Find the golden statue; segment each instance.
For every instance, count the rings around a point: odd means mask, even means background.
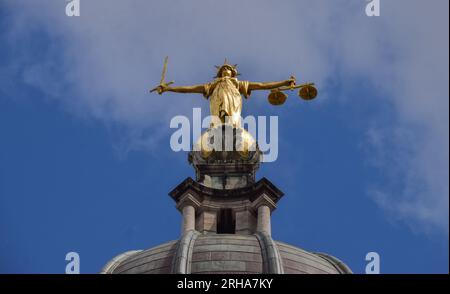
[[[274,105],[278,105],[283,104],[287,96],[282,91],[300,88],[299,94],[303,99],[308,100],[312,99],[318,94],[312,83],[296,86],[296,81],[293,75],[287,80],[275,82],[257,82],[241,81],[237,79],[238,74],[237,65],[228,64],[226,58],[223,66],[216,66],[217,72],[215,79],[209,83],[190,86],[170,86],[173,82],[166,83],[164,81],[167,68],[167,56],[165,59],[161,83],[150,92],[156,91],[160,94],[168,91],[179,93],[197,93],[202,94],[205,98],[210,100],[210,109],[212,117],[219,117],[221,124],[226,122],[239,129],[242,107],[242,95],[247,99],[253,90],[273,90],[269,96],[269,102]],[[212,120],[212,128],[216,124]]]
[[[313,99],[317,96],[317,91],[313,83],[300,85],[296,85],[296,78],[293,76],[286,80],[275,82],[257,82],[241,81],[237,79],[238,74],[237,65],[228,64],[226,58],[223,66],[216,66],[217,72],[214,80],[209,83],[189,86],[170,86],[174,81],[166,83],[165,79],[168,57],[165,57],[161,81],[159,85],[149,92],[157,91],[160,95],[165,92],[188,93],[197,93],[202,94],[205,98],[210,100],[211,121],[210,128],[202,134],[194,146],[194,150],[199,150],[204,158],[209,157],[213,151],[224,151],[221,146],[210,145],[214,142],[214,130],[225,127],[230,127],[239,132],[236,138],[237,143],[236,150],[240,155],[245,158],[249,156],[249,151],[256,151],[256,142],[250,133],[241,127],[242,95],[247,99],[253,90],[272,90],[267,99],[273,105],[280,105],[284,103],[288,96],[282,91],[288,90],[299,89],[299,96],[307,101]]]

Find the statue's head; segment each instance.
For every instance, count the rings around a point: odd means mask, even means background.
[[[223,65],[221,66],[216,66],[217,70],[217,74],[216,77],[224,77],[226,76],[231,77],[235,77],[239,75],[239,74],[237,71],[237,64],[234,65],[228,64],[226,58],[225,61]]]

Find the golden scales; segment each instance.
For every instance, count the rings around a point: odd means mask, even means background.
[[[287,93],[286,95],[283,91],[298,89],[299,89],[298,96],[303,99],[306,100],[310,100],[314,99],[317,95],[317,90],[314,85],[314,83],[306,83],[308,84],[294,85],[296,86],[286,87],[282,87],[275,89],[271,90],[270,94],[268,96],[268,100],[270,104],[275,105],[280,105],[284,104],[287,98]]]

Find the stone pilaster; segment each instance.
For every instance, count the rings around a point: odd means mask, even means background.
[[[195,208],[191,205],[187,205],[183,207],[182,212],[183,217],[182,234],[186,233],[186,232],[191,230],[195,230]]]
[[[269,234],[267,235],[271,235],[271,226],[270,209],[267,205],[262,205],[258,207],[257,226],[257,232],[263,232]]]
[[[196,218],[196,209],[200,208],[201,203],[197,198],[199,197],[193,193],[185,193],[180,199],[177,204],[177,208],[182,214],[182,226],[181,235],[183,235],[187,232],[191,230],[195,230]]]
[[[256,198],[252,203],[253,207],[257,212],[257,220],[256,231],[259,232],[268,234],[270,237],[271,233],[271,212],[276,209],[276,205],[274,201],[270,197],[263,193]]]

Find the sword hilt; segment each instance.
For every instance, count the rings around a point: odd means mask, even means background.
[[[159,84],[159,85],[154,88],[150,90],[150,93],[157,91],[159,95],[160,93],[160,96],[163,92],[162,90],[163,86],[167,86],[166,87],[174,83],[174,81],[170,81],[172,82],[164,83],[164,82]]]

